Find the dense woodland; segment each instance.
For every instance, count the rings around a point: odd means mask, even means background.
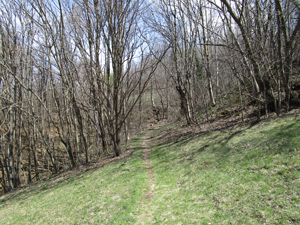
[[[187,125],[198,124],[208,119],[212,109],[216,111],[229,102],[236,108],[241,120],[245,118],[244,111],[250,106],[254,108],[258,119],[272,112],[278,114],[300,105],[300,60],[300,0],[112,0],[0,0],[0,153],[0,183],[4,192],[11,191],[22,185],[28,184],[66,169],[98,160],[107,155],[119,156],[126,148],[131,135],[144,129],[146,123],[156,120],[166,119],[171,120],[182,118]],[[226,114],[227,110],[220,112]]]

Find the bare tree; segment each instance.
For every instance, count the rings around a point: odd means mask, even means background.
[[[260,104],[258,105],[264,107],[266,114],[268,109],[274,108],[279,115],[281,107],[281,95],[285,92],[285,101],[289,103],[290,83],[291,72],[293,67],[292,63],[294,54],[290,47],[292,45],[296,47],[296,39],[299,29],[299,16],[289,16],[297,12],[296,7],[294,3],[286,4],[286,12],[290,11],[290,13],[284,14],[280,1],[270,2],[252,1],[230,2],[222,0],[222,4],[213,3],[222,13],[223,21],[234,40],[236,50],[241,54],[243,60],[243,64],[247,69],[254,93],[251,97]],[[238,32],[234,31],[235,24],[238,28]],[[284,92],[281,90],[284,85]],[[267,15],[262,12],[268,12]],[[283,21],[291,21],[288,23]],[[237,36],[241,35],[241,39]]]
[[[152,27],[155,31],[161,35],[165,42],[169,43],[171,47],[170,56],[173,62],[169,65],[165,65],[169,75],[176,86],[176,89],[180,99],[181,111],[186,118],[187,124],[191,124],[193,122],[192,85],[191,83],[193,75],[195,71],[195,60],[197,37],[197,33],[192,20],[187,16],[188,10],[187,5],[180,1],[173,1],[161,0],[155,6],[152,18],[148,20],[148,25]]]

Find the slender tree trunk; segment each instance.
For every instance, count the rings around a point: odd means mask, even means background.
[[[76,160],[75,160],[71,145],[70,140],[68,139],[64,140],[62,140],[62,141],[66,148],[69,158],[71,165],[72,168],[76,167]]]
[[[3,160],[4,167],[6,172],[8,185],[7,190],[8,191],[10,191],[10,186],[9,182],[10,178],[9,176],[10,176],[9,172],[8,157],[7,152],[4,152],[3,157],[4,157]]]
[[[88,152],[88,147],[85,135],[84,134],[84,130],[83,121],[80,110],[79,109],[76,103],[75,98],[76,97],[72,96],[73,100],[73,105],[75,112],[76,117],[78,122],[79,127],[79,131],[81,139],[82,144],[83,142],[83,147],[85,151],[85,157],[86,155],[85,162],[87,165],[89,161]]]
[[[241,110],[242,120],[244,123],[244,110],[243,107],[244,109],[243,102],[242,92],[241,88],[240,81],[238,81],[239,92],[240,104]]]
[[[210,99],[212,106],[215,106],[216,103],[215,102],[213,91],[212,81],[211,77],[211,73],[209,71],[207,75],[208,88]]]
[[[79,158],[80,152],[80,141],[78,137],[77,122],[76,116],[74,115],[74,116],[73,124],[74,128],[75,144],[74,142],[75,146],[75,147],[77,154],[79,162],[80,160],[80,156]],[[75,112],[73,113],[75,114]]]
[[[151,90],[151,103],[153,109],[155,106],[156,106],[154,100],[154,96],[153,92],[154,90],[153,83],[153,79],[151,79],[151,85],[150,90],[151,88],[150,92]]]
[[[206,74],[208,86],[208,88],[210,99],[212,106],[216,105],[213,91],[212,81],[212,78],[210,62],[209,50],[208,50],[206,32],[206,28],[204,20],[202,5],[200,3],[200,11],[202,22],[202,40],[204,44],[204,58]],[[206,16],[207,18],[207,15]]]
[[[3,162],[2,164],[2,160],[0,157],[0,164],[2,175],[2,180],[1,184],[3,188],[5,194],[8,190],[7,189],[6,183],[6,181],[5,168],[4,170],[5,166]],[[2,156],[3,158],[3,155]]]
[[[169,79],[167,79],[166,90],[167,94],[166,92],[166,119],[170,118],[169,117],[169,108],[170,104],[169,103],[170,96],[169,85]]]
[[[39,180],[39,174],[38,167],[39,165],[37,151],[37,141],[35,131],[35,124],[33,124],[33,131],[34,145],[32,147],[34,159],[35,172],[35,176],[37,181]]]
[[[182,88],[181,86],[178,86],[176,87],[178,92],[180,96],[180,98],[182,114],[185,115],[186,119],[187,125],[191,125],[192,123],[192,118],[190,114],[189,105],[186,95],[186,94]]]
[[[20,168],[22,160],[22,113],[19,109],[18,111],[18,117],[19,117],[17,121],[18,121],[18,125],[17,138],[16,143],[17,141],[16,148],[16,170],[15,183],[15,187],[19,187],[21,183],[20,178],[20,172],[21,168]],[[20,101],[22,101],[21,99]]]
[[[121,149],[120,142],[121,144],[120,137],[120,131],[117,130],[116,133],[115,133],[113,138],[115,139],[113,139],[114,149],[115,155],[116,157],[120,156],[122,152],[121,153]]]
[[[129,123],[128,119],[125,119],[124,123],[125,139],[125,148],[127,148],[127,146],[129,139]],[[124,106],[122,107],[124,107],[123,111],[123,115],[125,118],[126,105],[126,101],[124,101]]]
[[[139,107],[138,105],[139,111],[139,130],[141,133],[142,129],[142,113],[143,115],[142,106],[142,98],[140,98],[139,101]],[[141,90],[142,92],[141,87],[141,80],[139,83],[139,93],[141,96]]]
[[[31,168],[31,146],[28,150],[28,169],[27,167],[28,175],[28,183],[29,185],[32,181]],[[30,143],[29,145],[31,145]]]
[[[215,45],[215,52],[216,68],[216,97],[218,102],[220,88],[219,85],[220,85],[219,82],[219,63],[217,51],[217,47]]]
[[[8,154],[8,175],[9,191],[13,191],[14,189],[14,180],[15,176],[14,167],[14,147],[13,124],[13,117],[11,114],[13,113],[9,113],[10,126],[9,129],[9,137]]]
[[[99,118],[98,121],[101,134],[101,138],[102,144],[103,152],[108,153],[108,147],[106,133],[104,125],[104,116],[102,110],[101,110],[99,114]],[[103,107],[101,106],[100,106],[101,108]]]

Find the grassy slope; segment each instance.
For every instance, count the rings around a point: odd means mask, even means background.
[[[128,224],[134,222],[135,220],[130,213],[135,210],[144,192],[147,187],[145,181],[147,178],[146,170],[143,166],[143,161],[141,157],[142,151],[140,148],[132,154],[131,157],[110,163],[96,170],[90,171],[78,176],[72,176],[65,180],[59,181],[55,180],[51,182],[47,181],[36,186],[17,193],[13,193],[13,198],[9,195],[0,198],[0,224]],[[134,145],[139,145],[139,141],[135,141]]]
[[[13,194],[0,197],[0,224],[137,224],[143,223],[172,224],[300,224],[300,116],[290,116],[260,123],[253,126],[198,134],[188,133],[176,139],[156,138],[151,153],[151,157],[154,179],[154,184],[149,184],[148,173],[142,158],[142,149],[138,147],[131,157],[114,162],[92,171],[60,181],[56,186],[49,181]],[[168,135],[177,126],[173,124],[154,131],[153,136]],[[145,197],[149,189],[149,185],[154,185],[153,195],[150,199]],[[137,139],[133,143],[136,147],[141,146],[141,142]],[[141,214],[151,218],[140,218]]]
[[[153,164],[157,175],[156,182],[160,184],[156,191],[156,196],[152,204],[159,206],[155,211],[156,220],[160,223],[173,224],[179,222],[186,224],[211,224],[281,224],[296,223],[300,225],[300,118],[289,117],[284,119],[279,118],[274,121],[261,123],[255,126],[236,129],[231,131],[227,130],[195,135],[192,139],[189,135],[171,143],[163,143],[152,150]]]

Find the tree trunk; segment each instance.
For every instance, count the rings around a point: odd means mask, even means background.
[[[120,156],[122,152],[121,153],[120,138],[120,131],[118,130],[115,134],[113,140],[114,148],[114,152],[116,157]]]
[[[142,112],[143,114],[142,109],[142,98],[140,98],[139,101],[138,110],[139,108],[139,130],[141,133],[142,129]],[[141,80],[139,83],[139,93],[141,96]]]
[[[151,79],[151,88],[150,86],[151,90],[150,89],[151,93],[151,103],[153,109],[155,106],[156,106],[154,101],[154,97],[153,90],[154,90],[153,85],[153,79]]]
[[[176,88],[180,96],[181,107],[181,111],[183,115],[184,115],[186,119],[187,125],[191,125],[192,123],[192,119],[189,108],[189,104],[187,99],[186,94],[182,88],[181,86],[176,86]]]
[[[89,161],[88,152],[88,147],[85,135],[84,134],[84,130],[83,122],[82,118],[81,113],[76,103],[74,95],[72,97],[73,105],[73,109],[74,107],[76,117],[78,122],[80,136],[81,138],[81,142],[83,143],[83,147],[85,152],[86,159],[85,157],[85,162],[87,165]]]
[[[29,147],[28,152],[28,170],[27,168],[28,174],[28,184],[32,183],[31,167],[31,147]]]
[[[102,110],[102,108],[98,116],[98,123],[100,131],[101,135],[100,133],[101,139],[103,152],[108,153],[108,152],[107,135],[105,134],[107,134],[105,130],[104,123],[104,116]],[[98,106],[101,107],[103,106]]]
[[[240,102],[241,111],[242,119],[243,123],[244,121],[244,113],[243,106],[244,108],[243,104],[243,100],[241,88],[240,81],[238,81],[239,94]]]
[[[2,164],[2,161],[0,157],[0,164],[2,175],[2,180],[1,184],[3,188],[5,194],[8,190],[7,189],[6,183],[6,181],[5,168],[4,170],[5,166],[3,162]],[[2,149],[2,146],[1,147]],[[3,155],[2,156],[3,158]]]
[[[76,163],[72,149],[71,145],[70,140],[65,138],[65,140],[61,139],[62,142],[66,148],[69,158],[71,165],[72,168],[76,167]]]
[[[208,88],[210,99],[212,106],[215,106],[215,100],[213,90],[212,82],[212,78],[210,62],[210,57],[207,44],[208,41],[206,36],[206,28],[207,24],[205,24],[204,19],[202,6],[200,3],[200,14],[202,22],[202,39],[204,46],[204,62],[206,73],[207,80],[208,84]],[[206,17],[207,19],[207,14]]]

